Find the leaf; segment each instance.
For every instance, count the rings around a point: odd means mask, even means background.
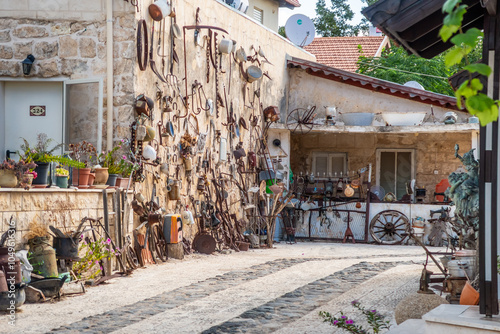
[[[483,89],[483,85],[479,79],[477,78],[473,79],[472,79],[470,83],[470,88],[476,92],[476,94]]]
[[[471,64],[464,67],[464,70],[466,70],[472,73],[478,73],[485,76],[489,76],[491,74],[492,70],[488,65],[481,63],[474,63],[476,64]],[[479,89],[480,90],[483,88]]]
[[[443,25],[449,25],[460,26],[462,25],[463,17],[466,12],[467,5],[461,5],[458,7],[452,12],[446,16],[443,20]]]
[[[443,25],[440,30],[439,33],[440,36],[444,42],[448,41],[449,38],[455,33],[459,30],[460,26],[458,25]]]
[[[445,59],[445,66],[448,67],[458,64],[462,61],[463,55],[464,57],[463,49],[459,47],[452,49],[446,54]]]
[[[461,3],[461,0],[448,0],[443,4],[442,11],[447,13],[451,13],[458,4]]]
[[[483,34],[479,29],[475,28],[471,28],[464,33],[458,34],[452,38],[451,37],[451,42],[456,45],[459,45],[464,44],[469,46],[473,48],[476,46],[477,40],[479,37],[483,37]]]
[[[466,105],[467,109],[472,115],[476,115],[479,119],[482,126],[483,126],[498,119],[498,107],[495,101],[491,98],[484,94],[480,93],[466,99]]]

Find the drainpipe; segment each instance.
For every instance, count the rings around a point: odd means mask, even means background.
[[[113,143],[113,113],[114,115],[113,106],[113,19],[112,4],[112,0],[107,0],[106,5],[106,30],[107,34],[106,39],[107,67],[107,86],[106,90],[107,96],[107,135],[106,148],[108,151],[112,149]]]

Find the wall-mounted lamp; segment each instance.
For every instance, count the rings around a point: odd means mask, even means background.
[[[35,60],[35,57],[31,54],[29,54],[26,58],[26,59],[22,61],[23,73],[25,75],[29,75],[32,68],[32,66]]]

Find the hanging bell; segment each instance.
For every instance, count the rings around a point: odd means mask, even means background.
[[[192,158],[190,157],[188,157],[184,159],[185,170],[187,171],[191,171],[192,169]]]

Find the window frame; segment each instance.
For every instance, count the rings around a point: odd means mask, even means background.
[[[315,176],[317,175],[316,166],[316,158],[321,157],[327,157],[327,165],[328,175],[325,176],[327,177],[334,177],[332,170],[332,165],[331,161],[333,157],[342,157],[344,160],[343,165],[344,163],[343,170],[343,174],[344,176],[347,172],[348,155],[347,152],[313,152],[311,158],[312,158],[312,162],[311,166],[312,168],[312,172]],[[323,175],[319,175],[319,177],[323,177]]]
[[[410,180],[416,179],[416,167],[415,163],[416,159],[416,149],[406,149],[402,148],[398,149],[392,149],[380,148],[376,150],[376,185],[380,187],[381,158],[381,153],[391,152],[398,153],[398,152],[405,153],[410,153],[411,157],[411,173]],[[397,189],[396,186],[397,179],[395,176],[395,189]],[[395,163],[397,163],[397,157],[395,157]],[[396,194],[395,194],[397,198],[401,198]],[[385,192],[388,192],[387,188]],[[412,195],[411,194],[413,200],[413,193]]]

